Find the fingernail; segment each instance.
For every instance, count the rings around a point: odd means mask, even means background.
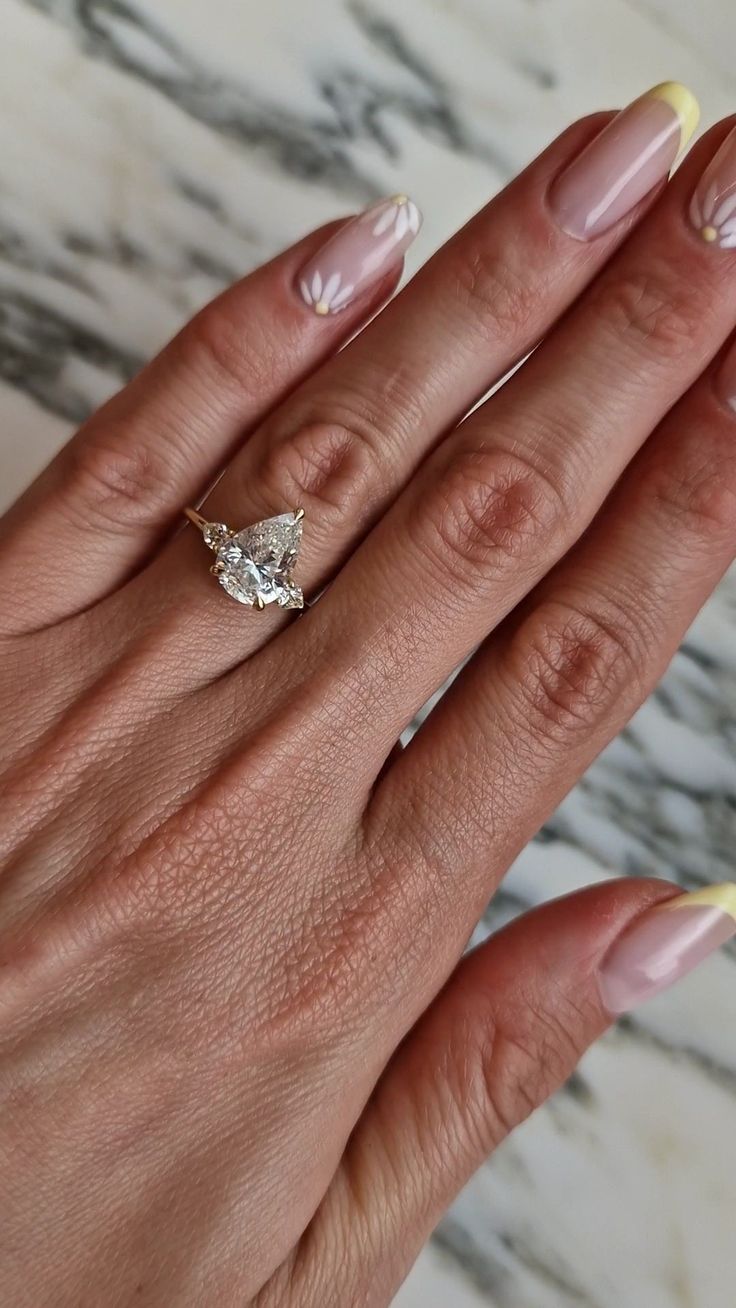
[[[696,129],[699,117],[698,102],[687,88],[677,82],[666,82],[654,87],[618,114],[569,166],[554,185],[550,197],[550,206],[557,221],[568,234],[580,240],[589,240],[601,234],[622,218],[666,175]]]
[[[297,285],[300,296],[313,311],[321,316],[341,311],[372,284],[380,280],[398,261],[417,235],[422,219],[418,207],[408,196],[400,194],[378,202],[341,228],[308,262],[298,275]]]
[[[736,128],[728,135],[706,169],[695,190],[690,207],[690,217],[691,223],[704,241],[717,247],[729,249],[736,247]]]
[[[604,959],[599,972],[599,987],[604,1005],[611,1014],[620,1014],[628,1011],[660,992],[687,974],[709,955],[736,934],[736,884],[725,883],[673,898],[641,915],[615,942]]]

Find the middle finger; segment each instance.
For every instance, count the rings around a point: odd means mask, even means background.
[[[306,509],[305,535],[296,579],[310,592],[326,580],[444,431],[453,426],[485,390],[531,348],[604,263],[649,202],[649,192],[662,180],[691,128],[694,102],[685,89],[668,84],[650,91],[606,126],[605,117],[575,125],[484,211],[450,241],[371,327],[297,392],[245,446],[203,507],[205,517],[237,528],[300,505]],[[141,583],[143,603],[159,617],[162,591],[174,601],[191,634],[215,622],[233,638],[220,643],[227,659],[238,660],[269,638],[280,615],[273,608],[253,624],[224,599],[206,574],[207,555],[193,531],[174,542]],[[338,250],[327,248],[325,268],[339,267]],[[564,180],[549,201],[550,184],[562,173]],[[592,227],[582,220],[594,214]]]

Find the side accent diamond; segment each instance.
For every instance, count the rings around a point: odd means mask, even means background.
[[[226,525],[222,523],[207,523],[203,529],[203,537],[206,544],[211,549],[216,551],[230,535],[230,531]]]

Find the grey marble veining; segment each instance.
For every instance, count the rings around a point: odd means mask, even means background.
[[[8,502],[85,415],[124,381],[205,299],[312,226],[398,189],[413,192],[427,216],[414,267],[573,117],[597,107],[620,104],[664,76],[686,79],[700,95],[707,120],[736,108],[736,12],[713,0],[695,7],[682,0],[443,0],[285,0],[269,8],[244,0],[2,0],[0,56],[0,491]],[[568,1085],[480,1170],[437,1232],[396,1301],[405,1308],[563,1308],[724,1308],[733,1301],[736,1252],[731,1232],[736,1211],[736,951],[730,950],[628,1021],[592,1050]],[[478,938],[531,903],[619,873],[672,876],[688,887],[733,877],[736,828],[736,574],[729,575],[699,618],[658,690],[524,851],[478,929]]]

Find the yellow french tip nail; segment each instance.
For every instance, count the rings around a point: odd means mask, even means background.
[[[664,909],[671,910],[700,906],[715,908],[729,915],[736,921],[736,883],[722,883],[706,887],[698,891],[677,896],[660,905]]]
[[[698,126],[700,115],[699,103],[693,93],[685,86],[678,82],[670,81],[659,84],[646,93],[647,98],[662,99],[673,109],[677,116],[680,124],[680,152],[684,149],[693,136]]]

